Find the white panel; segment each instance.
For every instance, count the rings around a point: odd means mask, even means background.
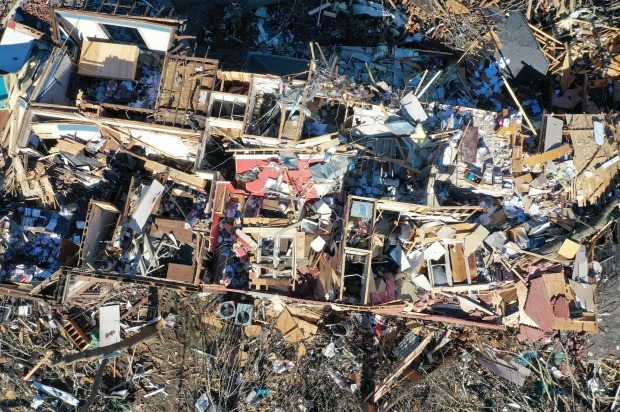
[[[148,189],[144,189],[138,204],[131,215],[131,219],[128,225],[128,227],[137,233],[140,233],[152,211],[154,205],[159,199],[163,193],[165,187],[158,181],[154,179]]]
[[[7,27],[0,42],[0,70],[4,71],[8,73],[18,72],[29,58],[32,47],[34,41],[34,37],[16,30],[15,28]]]
[[[144,130],[131,129],[127,129],[134,140],[140,144],[141,142],[148,153],[155,153],[169,158],[173,158],[185,160],[191,160],[195,158],[198,150],[198,139],[186,138],[179,136],[152,132]]]
[[[111,306],[105,306],[100,308],[99,313],[99,319],[100,323],[99,328],[99,335],[100,347],[108,346],[117,343],[121,340],[120,335],[120,309],[119,305],[113,305]]]
[[[222,128],[229,129],[241,130],[243,125],[243,121],[236,121],[227,119],[217,118],[209,118],[208,121],[209,125],[213,127],[218,127]]]
[[[77,17],[65,16],[61,13],[59,13],[66,22],[68,24],[63,24],[66,28],[68,32],[73,30],[77,31],[81,39],[88,38],[108,39],[107,35],[101,28],[99,24],[87,18],[81,17]]]
[[[148,48],[152,50],[166,52],[170,46],[174,29],[175,28],[162,25],[145,22],[124,21],[120,19],[109,18],[97,16],[90,16],[74,13],[67,11],[58,11],[57,13],[61,18],[64,27],[70,32],[73,28],[78,31],[80,39],[88,38],[109,39],[100,24],[105,24],[124,27],[130,27],[138,30]]]
[[[151,50],[155,50],[165,52],[167,51],[171,43],[172,29],[161,27],[152,27],[150,28],[140,28],[138,29],[147,46]]]

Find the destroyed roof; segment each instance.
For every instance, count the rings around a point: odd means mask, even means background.
[[[11,390],[37,407],[59,410],[67,406],[96,410],[196,408],[200,411],[263,410],[345,411],[354,408],[396,410],[560,409],[563,402],[576,408],[614,407],[618,365],[608,360],[588,366],[586,361],[617,355],[614,312],[618,207],[617,178],[620,163],[615,114],[619,31],[603,16],[563,4],[572,15],[534,3],[525,18],[523,3],[442,1],[372,2],[279,2],[258,8],[254,0],[191,5],[187,22],[175,17],[168,3],[83,1],[54,3],[41,27],[51,38],[27,27],[41,12],[41,0],[25,0],[22,25],[11,22],[5,33],[10,41],[12,27],[31,34],[17,70],[2,77],[2,143],[0,192],[0,406]],[[454,375],[463,378],[463,390],[453,391]]]
[[[516,84],[528,83],[534,79],[539,78],[545,75],[549,66],[549,62],[542,51],[541,51],[524,15],[522,12],[514,12],[509,14],[497,28],[497,35],[499,38],[498,50],[496,53],[496,59],[500,64],[505,75]]]
[[[108,3],[104,1],[88,0],[52,0],[49,6],[56,9],[81,10],[102,15],[110,15],[122,17],[127,16],[147,19],[154,18],[162,21],[166,19],[173,20],[174,8],[170,6],[167,7],[158,2],[147,2],[137,3],[130,0],[119,0],[114,3]]]

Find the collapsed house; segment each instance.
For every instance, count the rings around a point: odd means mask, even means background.
[[[14,62],[4,63],[0,86],[0,127],[7,155],[0,187],[16,201],[3,207],[0,272],[0,294],[61,304],[96,301],[127,284],[223,295],[231,299],[219,306],[219,318],[205,315],[205,324],[216,325],[238,313],[250,313],[236,324],[251,327],[251,297],[321,310],[355,311],[492,330],[513,330],[519,340],[545,344],[555,331],[598,332],[596,297],[603,270],[595,249],[616,220],[618,160],[617,118],[604,113],[543,113],[535,98],[521,102],[507,81],[519,83],[530,68],[542,75],[558,69],[558,62],[544,46],[534,54],[535,67],[513,60],[545,37],[519,13],[504,21],[526,35],[525,47],[511,33],[501,32],[498,61],[476,65],[468,73],[452,63],[452,52],[406,47],[341,47],[325,54],[319,46],[310,44],[312,59],[295,61],[293,67],[305,70],[278,75],[267,67],[259,73],[221,70],[219,60],[195,56],[184,32],[185,21],[126,6],[58,4],[51,9],[52,45],[43,41],[40,33],[12,21],[0,44],[16,56]],[[303,340],[310,329],[287,309],[278,318],[279,328]],[[575,108],[573,80],[550,98],[553,107]],[[88,339],[74,323],[63,324],[75,347],[85,349]],[[281,64],[281,59],[252,57],[255,65]],[[15,39],[25,39],[28,47],[15,51]],[[511,100],[500,94],[505,86]],[[369,11],[357,4],[360,15]]]
[[[121,177],[108,168],[109,162],[126,162],[142,170],[113,202],[88,201],[84,221],[76,222],[73,246],[80,249],[72,263],[52,266],[66,278],[104,275],[121,281],[132,279],[155,280],[158,284],[221,291],[276,293],[292,298],[373,307],[399,300],[399,313],[500,325],[513,314],[497,303],[525,277],[498,255],[516,256],[535,245],[552,222],[531,221],[511,230],[507,240],[491,230],[512,217],[511,209],[494,206],[459,206],[475,196],[511,201],[516,193],[531,201],[525,213],[551,214],[535,201],[547,182],[535,183],[528,171],[537,172],[543,156],[549,157],[547,167],[558,169],[552,161],[568,154],[556,129],[545,128],[544,154],[523,159],[522,117],[506,110],[501,115],[462,106],[422,104],[419,100],[428,87],[405,96],[397,107],[357,102],[328,86],[335,74],[323,63],[312,62],[309,72],[297,77],[218,71],[218,61],[178,54],[175,37],[181,34],[182,21],[109,15],[59,8],[54,10],[54,37],[66,41],[52,52],[30,97],[19,133],[9,133],[8,144],[17,154],[12,169],[23,197],[40,198],[45,207],[56,207],[55,187],[67,181],[92,189],[104,180],[120,182]],[[225,183],[211,168],[208,153],[213,145],[224,144],[234,160],[235,182]],[[36,162],[38,181],[28,177],[27,161],[32,158],[48,160]],[[580,199],[597,197],[580,186],[575,180]],[[570,169],[561,164],[558,172],[570,180]],[[578,145],[578,136],[571,134],[572,145]],[[575,166],[591,161],[574,159]],[[418,186],[428,176],[426,188]]]

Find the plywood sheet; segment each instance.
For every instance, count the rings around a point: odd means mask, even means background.
[[[595,203],[609,187],[619,169],[620,164],[616,163],[606,168],[602,168],[599,166],[614,156],[614,152],[618,150],[617,137],[606,138],[603,145],[599,146],[594,140],[593,124],[595,120],[604,121],[604,115],[566,114],[566,126],[569,130],[570,136],[575,150],[573,160],[574,165],[577,170],[577,175],[573,184],[578,203],[582,207],[590,203]]]
[[[157,217],[151,227],[150,232],[150,236],[158,238],[162,238],[164,234],[172,234],[180,243],[193,244],[194,242],[194,235],[192,230],[184,227],[186,223],[184,220],[170,219]]]
[[[478,225],[476,229],[471,233],[464,237],[464,255],[469,256],[482,244],[489,234],[489,232],[483,225]]]
[[[276,326],[282,334],[285,339],[286,340],[291,343],[299,342],[305,338],[304,334],[300,328],[299,328],[298,324],[289,311],[285,308],[282,312],[278,318],[276,322]]]
[[[78,74],[85,76],[123,80],[135,80],[139,54],[139,48],[134,45],[117,44],[94,41],[83,40],[80,59],[78,70]]]
[[[459,243],[450,246],[450,260],[452,272],[453,282],[456,283],[462,283],[467,281],[467,270],[465,266],[465,257],[463,248],[463,244]]]
[[[194,277],[195,271],[194,266],[190,265],[186,265],[173,263],[169,263],[168,267],[166,279],[176,281],[192,284],[194,283]]]
[[[565,240],[557,253],[564,257],[568,259],[573,259],[575,256],[578,250],[579,250],[580,244],[574,242],[569,239],[565,239]]]
[[[548,273],[541,276],[549,297],[551,298],[559,296],[566,295],[566,285],[565,278],[563,273]]]
[[[514,178],[513,181],[514,186],[516,194],[522,195],[526,188],[524,184],[531,182],[533,179],[532,175],[528,173],[528,174]]]
[[[580,331],[584,331],[592,333],[598,333],[598,323],[595,321],[583,321],[574,319],[570,319],[554,318],[553,329],[560,330]]]

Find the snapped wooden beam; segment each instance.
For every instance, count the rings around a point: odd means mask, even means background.
[[[374,392],[368,395],[364,400],[368,402],[371,398],[373,403],[377,403],[389,390],[393,383],[412,362],[421,354],[431,341],[435,335],[430,334],[406,357],[398,363],[392,374],[391,374],[376,388]]]

